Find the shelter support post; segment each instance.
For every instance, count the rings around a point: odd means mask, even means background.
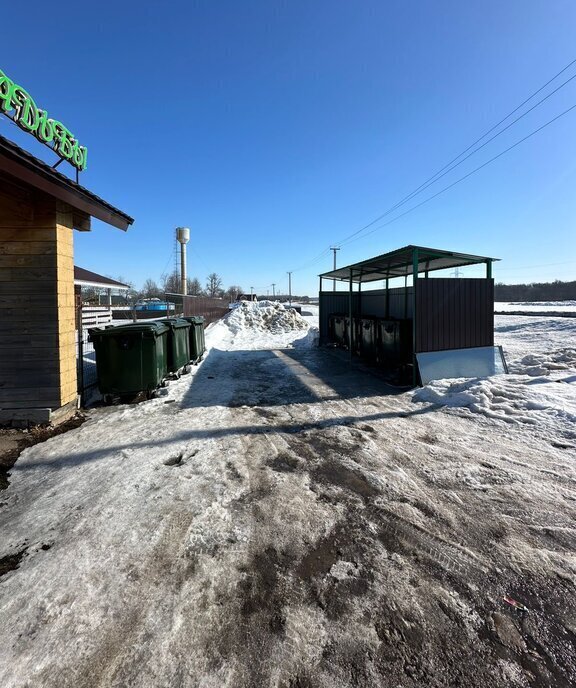
[[[408,313],[408,301],[407,280],[407,274],[405,274],[404,287],[404,319],[407,319]]]
[[[318,310],[319,333],[319,344],[324,344],[323,340],[328,338],[328,329],[323,326],[323,318],[322,295],[322,285],[323,287],[322,279],[322,275],[319,278],[319,295],[318,304],[319,312]]]
[[[492,277],[492,262],[491,260],[487,260],[486,263],[486,279],[491,279]]]
[[[348,333],[349,345],[349,354],[350,360],[352,360],[353,354],[353,329],[354,331],[353,322],[353,271],[351,268],[349,271],[349,329]]]
[[[386,278],[385,283],[385,287],[386,291],[385,296],[385,315],[386,319],[389,319],[390,315],[390,303],[389,284],[389,280],[390,279]]]
[[[362,304],[362,270],[360,273],[358,287],[358,306],[357,313],[358,317],[362,317],[363,313]]]
[[[419,258],[418,248],[414,248],[412,257],[413,261],[412,269],[413,275],[413,288],[412,321],[412,346],[413,350],[412,354],[413,366],[413,385],[416,386],[418,377],[417,372],[416,347],[417,323],[417,286],[418,280]]]

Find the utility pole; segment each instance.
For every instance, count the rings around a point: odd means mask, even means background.
[[[273,297],[275,300],[275,285],[276,287],[275,283],[271,283],[273,284],[271,285],[273,290]]]
[[[333,251],[333,269],[336,270],[336,252],[341,249],[339,248],[341,247],[330,247],[330,250]],[[333,280],[333,291],[336,291],[336,280]]]
[[[289,275],[289,304],[291,307],[291,276],[292,272],[290,270],[287,274]]]

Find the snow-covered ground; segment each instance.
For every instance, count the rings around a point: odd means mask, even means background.
[[[0,685],[6,688],[323,686],[572,686],[576,681],[576,555],[576,319],[496,315],[496,342],[503,345],[512,374],[489,379],[443,381],[405,394],[387,387],[379,378],[315,347],[318,308],[303,305],[304,321],[271,303],[248,304],[207,329],[208,354],[201,365],[146,403],[93,410],[82,427],[25,450],[12,471],[8,489],[0,494],[0,558],[20,558],[20,566],[0,577]]]
[[[576,315],[576,301],[570,300],[565,301],[553,301],[531,302],[495,302],[495,312],[509,312],[542,313],[549,313],[572,314]]]

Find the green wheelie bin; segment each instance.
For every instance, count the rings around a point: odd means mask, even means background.
[[[167,348],[168,352],[168,371],[178,377],[182,371],[190,363],[190,356],[189,335],[190,323],[181,318],[168,318],[157,321],[164,324],[169,328]]]
[[[206,349],[205,345],[204,328],[204,317],[200,316],[182,316],[183,319],[190,323],[189,337],[190,355],[190,361],[195,364],[202,360],[203,355]]]
[[[167,336],[170,328],[158,322],[147,322],[123,325],[93,328],[89,330],[89,338],[94,344],[96,360],[98,387],[104,397],[131,395],[144,391],[149,394],[159,386],[167,374]]]

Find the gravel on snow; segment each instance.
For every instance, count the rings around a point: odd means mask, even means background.
[[[496,316],[496,339],[506,350],[512,374],[488,379],[441,381],[411,392],[392,390],[370,373],[351,369],[328,352],[315,349],[317,309],[303,304],[304,319],[273,304],[247,304],[207,330],[209,351],[203,363],[152,400],[137,405],[95,409],[82,427],[25,450],[10,473],[8,488],[0,493],[0,647],[0,685],[7,688],[314,686],[332,688],[355,686],[569,686],[575,684],[576,360],[576,319]]]

